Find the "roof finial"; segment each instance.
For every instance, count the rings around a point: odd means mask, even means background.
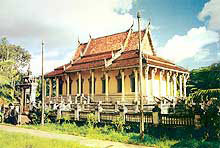
[[[133,18],[132,24],[130,28],[131,30],[133,28],[134,24],[134,20]]]
[[[92,38],[90,32],[89,34],[90,40]]]
[[[150,30],[150,28],[152,19],[150,15],[148,26]]]
[[[81,44],[79,39],[79,35],[78,37],[78,45],[80,45]]]

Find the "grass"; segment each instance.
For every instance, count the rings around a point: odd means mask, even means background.
[[[137,144],[141,145],[152,146],[167,148],[168,148],[175,144],[179,142],[180,141],[175,140],[163,139],[158,139],[151,136],[145,134],[144,140],[140,140],[139,134],[137,133],[136,133],[116,132],[111,126],[99,127],[95,127],[95,128],[84,125],[85,126],[78,126],[75,124],[68,124],[66,123],[61,125],[59,124],[45,124],[44,126],[38,125],[27,125],[21,126],[25,128],[35,129],[52,132],[59,133],[63,133],[78,136],[82,136],[90,138],[98,139],[103,140],[108,140],[118,142],[133,144]]]
[[[76,142],[60,140],[46,138],[42,138],[33,136],[27,134],[13,133],[2,131],[0,129],[0,147],[3,148],[86,148],[86,146],[83,146]]]
[[[175,140],[166,138],[156,138],[152,136],[145,134],[144,140],[141,140],[138,133],[134,133],[118,132],[114,130],[111,126],[99,127],[95,127],[95,128],[87,126],[87,125],[82,126],[78,126],[75,124],[70,124],[64,123],[66,124],[45,124],[45,126],[37,125],[27,125],[21,126],[25,128],[35,129],[52,132],[59,133],[63,133],[78,136],[82,136],[90,138],[104,140],[108,140],[118,142],[133,144],[136,144],[148,146],[154,146],[160,148],[186,148],[190,147],[191,148],[219,148],[220,146],[220,141],[207,141],[192,139]]]

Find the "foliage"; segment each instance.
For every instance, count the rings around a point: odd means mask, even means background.
[[[18,92],[15,91],[15,85],[16,83],[22,75],[22,71],[24,67],[25,67],[29,64],[31,56],[28,51],[27,51],[23,48],[19,46],[11,44],[7,41],[7,38],[3,37],[0,42],[0,100],[9,101],[13,101],[14,98],[14,94]]]
[[[8,60],[6,61],[0,61],[0,99],[6,101],[12,100],[10,101],[12,101],[14,93],[13,94],[14,89],[12,85],[11,84],[11,80],[16,73],[16,69],[15,71],[12,66],[13,66],[14,62],[10,61],[12,60]]]
[[[12,133],[0,131],[0,146],[3,148],[72,148],[70,147],[79,148],[85,148],[87,147],[80,144],[77,142],[62,140],[53,139],[49,138],[42,138],[34,136],[28,135],[29,134]]]
[[[0,112],[0,123],[4,122],[3,121],[3,114],[4,113]]]
[[[212,102],[210,104],[206,106],[204,110],[205,114],[202,117],[202,121],[201,121],[206,130],[206,134],[204,136],[205,139],[220,139],[220,115],[219,111],[218,106],[220,106],[220,100],[215,99],[217,100],[212,100]]]
[[[21,127],[36,129],[53,132],[60,133],[64,133],[79,136],[83,136],[87,137],[92,138],[103,140],[109,140],[119,142],[134,144],[142,144],[148,146],[154,146],[156,145],[160,147],[169,147],[174,144],[178,142],[174,140],[165,139],[167,140],[162,139],[158,139],[153,137],[146,134],[143,141],[142,140],[141,141],[138,133],[128,133],[115,131],[111,126],[97,127],[93,128],[86,125],[87,126],[78,126],[75,124],[63,123],[65,124],[45,124],[45,126],[37,125],[29,125],[23,126]]]
[[[213,148],[220,144],[220,142],[218,141],[208,141],[192,139],[189,137],[184,140],[183,139],[175,140],[170,140],[172,139],[166,137],[162,137],[156,138],[156,137],[145,134],[144,139],[142,141],[138,133],[132,133],[118,132],[114,130],[111,126],[97,127],[93,128],[86,126],[78,126],[74,123],[70,124],[65,123],[60,125],[56,124],[46,124],[45,126],[37,125],[29,125],[23,126],[21,127],[36,129],[53,132],[59,133],[72,134],[70,135],[82,136],[103,140],[109,140],[119,142],[134,144],[142,144],[148,146],[154,146],[164,148],[174,147],[175,148],[184,147],[182,146],[189,147],[195,145],[199,147],[203,147],[205,148],[205,146],[212,148],[213,146]],[[168,131],[170,133],[174,131]],[[192,144],[188,146],[187,145],[187,144]]]
[[[216,98],[220,99],[219,97],[220,95],[220,63],[215,63],[210,66],[201,68],[199,69],[192,70],[190,73],[190,81],[189,79],[188,84],[190,91],[190,95],[195,102],[200,102],[209,100],[212,98]]]
[[[214,138],[220,138],[220,117],[219,113],[220,101],[220,63],[216,63],[209,66],[198,69],[192,70],[190,76],[190,80],[188,84],[190,87],[190,92],[191,92],[190,96],[197,105],[197,107],[200,102],[204,105],[204,114],[202,118],[202,123],[204,127],[205,125],[206,131],[206,135],[203,136],[207,139]]]
[[[41,122],[41,109],[35,108],[33,110],[29,112],[29,116],[28,114],[30,121],[31,119],[31,124],[36,124],[34,125],[42,123]],[[56,115],[55,111],[49,110],[45,110],[44,118],[44,122],[47,123],[55,123],[56,121]]]
[[[114,119],[116,120],[113,120],[112,124],[115,125],[115,126],[117,130],[117,131],[122,132],[124,130],[123,126],[125,125],[125,121],[121,116],[117,118]]]
[[[218,141],[204,141],[200,140],[200,141],[193,139],[189,140],[182,140],[182,141],[178,143],[173,145],[173,146],[170,147],[173,148],[188,148],[186,147],[195,148],[218,148],[220,144],[220,142]]]
[[[95,124],[99,123],[98,122],[98,120],[96,116],[92,113],[90,113],[87,118],[87,125],[90,127],[95,127]]]

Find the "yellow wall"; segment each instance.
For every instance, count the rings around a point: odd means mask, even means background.
[[[83,84],[83,94],[88,95],[89,95],[89,80],[88,79],[90,78],[90,74],[89,71],[85,71],[87,72],[82,72],[81,74],[83,81],[84,79]]]
[[[117,81],[116,77],[119,73],[119,70],[111,70],[113,71],[108,71],[109,83],[108,89],[108,93],[110,97],[113,96],[113,99],[120,100],[122,93],[118,93],[117,90]],[[131,92],[130,81],[130,76],[134,70],[135,69],[125,69],[124,72],[125,78],[124,83],[125,89],[124,87],[125,95],[125,100],[129,98],[134,100],[135,96],[135,92]],[[102,93],[102,80],[103,76],[105,79],[104,71],[100,70],[95,70],[94,73],[94,77],[96,81],[95,86],[95,94],[96,98],[102,97],[106,95]],[[144,69],[143,71],[143,75],[142,80],[143,84],[142,85],[143,95],[146,96],[148,90],[148,96],[152,96],[153,94],[152,89],[151,70],[150,68],[148,75],[148,80],[145,78]],[[86,72],[81,72],[81,77],[84,81],[83,86],[83,94],[87,95],[91,95],[89,93],[89,80],[88,80],[91,76],[91,72],[89,71],[84,71]],[[76,95],[77,93],[77,81],[76,81],[79,77],[77,73],[73,73],[69,75],[71,80],[72,80],[71,87],[72,85],[71,95]],[[154,86],[153,90],[155,96],[159,96],[159,90],[160,84],[159,86],[160,74],[160,70],[158,70],[155,75]],[[164,75],[161,82],[162,82],[161,94],[162,96],[166,96],[166,74],[164,74]],[[67,95],[67,83],[64,77],[65,76],[62,77],[63,81],[63,88],[62,86],[63,91],[63,95]],[[173,96],[173,84],[174,83],[170,82],[170,86],[171,96]],[[148,81],[148,88],[146,88],[147,82]],[[138,74],[138,80],[139,78],[139,72]],[[172,80],[172,77],[170,77],[170,80]]]
[[[112,71],[108,73],[108,74],[110,78],[109,83],[109,94],[116,94],[117,92],[117,83],[116,76],[118,75],[119,71]]]
[[[72,81],[72,95],[76,95],[77,93],[77,84],[76,80],[78,79],[78,75],[75,73],[76,74],[72,74],[70,77]]]

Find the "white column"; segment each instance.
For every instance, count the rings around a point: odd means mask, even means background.
[[[162,83],[164,72],[164,70],[160,70],[160,74],[159,87],[159,95],[161,98],[162,94]]]
[[[108,74],[109,73],[105,72],[105,91],[106,99],[108,102]]]
[[[59,97],[59,79],[60,78],[56,77],[56,97]]]
[[[171,73],[168,71],[166,74],[166,92],[167,96],[170,96],[170,77]]]
[[[122,85],[122,101],[124,101],[125,93],[124,79],[125,75],[124,77],[124,71],[121,71]]]
[[[49,97],[52,97],[53,91],[53,89],[52,78],[49,78]]]
[[[183,97],[182,90],[182,77],[184,76],[180,75],[179,77],[179,81],[180,93],[180,97]]]
[[[91,83],[92,86],[91,91],[91,96],[94,97],[94,71],[91,72],[92,79],[91,77],[92,81],[91,79],[92,83],[91,81],[92,85]]]
[[[66,87],[67,91],[67,96],[71,95],[70,94],[69,87],[70,89],[70,76],[68,74],[66,78],[67,80],[67,87],[66,85],[67,89]]]
[[[145,70],[145,74],[146,88],[146,96],[148,97],[149,96],[149,92],[148,87],[149,89],[148,81],[149,73],[148,75],[149,71],[149,66],[147,66]]]
[[[138,98],[138,74],[137,69],[134,70],[135,82],[135,99],[137,102]]]
[[[176,97],[177,87],[176,79],[177,75],[175,72],[173,75],[173,91],[174,97]]]
[[[183,94],[184,92],[184,97],[186,97],[186,87],[187,77],[188,76],[184,75],[183,80],[183,92],[184,90]]]
[[[47,95],[47,82],[45,78],[44,80],[44,86],[45,96],[44,97],[48,96]]]
[[[78,76],[78,82],[79,82],[78,86],[79,90],[79,94],[81,95],[81,73],[79,71]]]
[[[155,88],[154,89],[155,85],[154,87],[155,79],[155,75],[157,71],[157,69],[155,68],[151,70],[151,82],[152,90],[151,88],[152,94],[152,96],[155,96],[155,92],[154,94]]]

